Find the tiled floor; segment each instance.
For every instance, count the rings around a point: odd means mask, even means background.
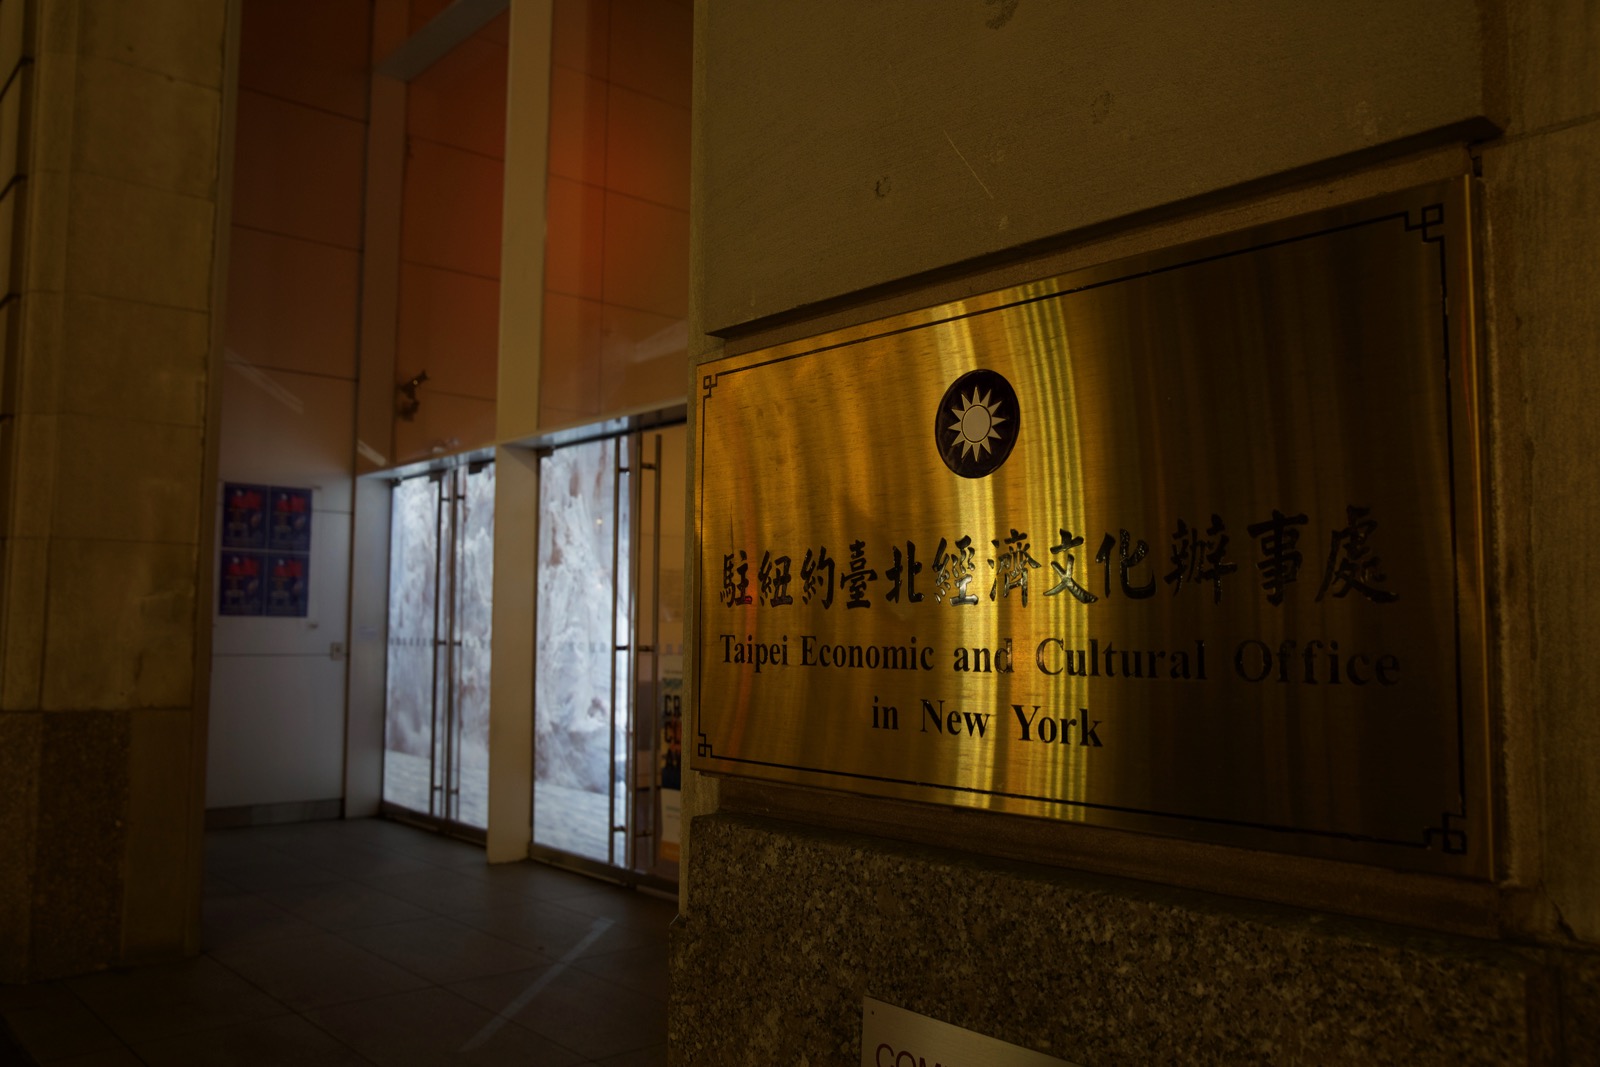
[[[130,1064],[307,1065],[381,1064],[649,1065],[666,1063],[667,929],[676,909],[670,902],[530,862],[490,867],[478,848],[390,822],[358,820],[211,832],[207,840],[202,956],[177,964],[111,972],[32,986],[0,986],[0,1015],[38,1063],[102,1067]]]

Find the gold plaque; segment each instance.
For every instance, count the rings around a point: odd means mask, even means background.
[[[705,367],[698,425],[698,637],[693,747],[697,769],[1477,878],[1491,876],[1482,607],[1478,389],[1467,181],[1463,179],[718,361]]]

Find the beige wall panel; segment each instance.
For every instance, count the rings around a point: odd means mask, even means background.
[[[503,170],[502,161],[413,137],[409,142],[404,198],[401,255],[404,260],[491,278],[499,277]]]
[[[491,675],[488,859],[491,863],[518,861],[527,858],[531,835],[533,764],[533,716],[529,713],[533,697],[533,650],[536,640],[535,561],[538,539],[538,456],[530,449],[496,448],[494,583],[491,656],[495,665]]]
[[[349,513],[351,505],[354,382],[334,378],[265,370],[234,360],[222,369],[222,424],[229,428],[220,441],[219,476],[227,480],[321,489],[315,500],[315,509]]]
[[[689,106],[691,96],[693,40],[692,10],[686,5],[668,0],[613,0],[610,13],[611,35],[609,62],[610,79],[615,83],[684,107]],[[807,14],[808,5],[793,5],[799,14]]]
[[[614,85],[610,89],[607,131],[606,170],[608,188],[685,211],[689,210],[690,153],[690,109]]]
[[[545,295],[543,357],[544,370],[541,386],[541,401],[545,409],[567,413],[572,418],[559,418],[553,423],[541,416],[541,426],[557,425],[600,413],[600,384],[601,362],[597,355],[601,351],[605,309],[599,302],[552,292]]]
[[[175,3],[169,0],[102,0],[75,5],[80,9],[79,47],[82,54],[126,63],[185,81],[220,89],[222,82],[222,49],[227,3]]]
[[[408,90],[407,134],[498,159],[504,156],[506,110],[507,62],[506,47],[486,40],[482,31],[460,44],[410,83]]]
[[[378,814],[381,793],[386,695],[389,537],[391,486],[381,479],[358,480],[355,489],[356,511],[352,519],[350,611],[345,728],[345,814],[347,818],[369,817]]]
[[[324,800],[342,796],[345,663],[327,656],[218,656],[212,671],[205,807],[211,808]]]
[[[33,290],[17,301],[11,326],[20,356],[13,368],[12,380],[8,384],[16,393],[9,400],[18,412],[54,412],[62,410],[61,393],[68,375],[62,361],[47,356],[62,351],[67,342],[67,296],[61,292]]]
[[[684,400],[687,334],[686,320],[607,305],[603,312],[601,360],[601,411],[612,412],[647,406],[660,406]]]
[[[108,177],[79,173],[72,177],[66,253],[67,288],[85,293],[203,311],[208,309],[211,295],[211,255],[215,209],[213,201],[166,192]]]
[[[313,494],[313,511],[308,608],[306,617],[220,616],[215,595],[209,604],[201,605],[201,617],[208,619],[212,630],[212,651],[218,663],[223,657],[268,656],[286,660],[293,657],[331,659],[331,645],[346,642],[348,614],[352,516],[347,512],[333,511],[322,505],[328,494],[317,492]],[[221,520],[220,502],[216,513]]]
[[[198,197],[215,196],[221,94],[216,89],[175,80],[163,74],[107,60],[84,58],[77,63],[77,110],[74,116],[72,169]]]
[[[31,69],[24,69],[18,76],[9,82],[0,98],[0,181],[8,183],[23,170],[19,154],[20,127],[22,115],[22,104],[32,79]]]
[[[604,80],[569,67],[554,66],[551,73],[550,101],[549,166],[550,174],[595,186],[604,185],[608,86]]]
[[[0,3],[0,78],[9,78],[22,59],[28,44],[25,40],[25,20],[26,6],[22,3]]]
[[[169,708],[187,706],[192,696],[194,662],[196,546],[192,545],[131,544],[123,541],[55,539],[51,544],[42,703],[45,710]]]
[[[361,259],[360,253],[324,244],[241,227],[232,228],[225,345],[232,356],[263,368],[355,378]]]
[[[1600,77],[1595,58],[1600,55],[1600,4],[1593,0],[1544,0],[1534,3],[1505,0],[1496,6],[1503,9],[1506,75],[1504,111],[1509,117],[1508,132],[1517,134],[1600,113]],[[1503,43],[1498,37],[1491,42],[1496,48]],[[1496,118],[1503,106],[1496,101]]]
[[[485,24],[479,32],[479,36],[484,40],[498,45],[504,48],[509,48],[510,40],[510,18],[509,11],[504,11]],[[510,0],[506,0],[509,7]]]
[[[173,946],[183,944],[187,927],[190,885],[188,872],[191,717],[195,713],[186,709],[137,711],[130,716],[128,832],[125,844],[128,869],[140,872],[140,877],[129,880],[123,902],[122,947],[124,962],[171,956]]]
[[[77,104],[76,95],[78,84],[77,69],[80,61],[78,55],[56,51],[37,52],[29,68],[31,78],[29,111],[26,153],[26,169],[37,176],[49,172],[64,172],[72,169],[76,133],[73,111]],[[60,102],[58,107],[41,109],[36,102],[42,98]]]
[[[360,120],[366,118],[367,104],[371,0],[246,0],[243,7],[239,78],[239,86]]]
[[[395,462],[403,463],[441,453],[487,445],[493,441],[495,435],[496,401],[433,391],[427,396],[413,421],[396,420],[395,429]]]
[[[366,132],[359,122],[250,91],[240,91],[238,102],[238,137],[234,177],[233,220],[235,224],[353,249],[360,249]]]
[[[1537,723],[1543,809],[1544,864],[1547,890],[1567,928],[1586,942],[1600,940],[1600,796],[1595,769],[1600,766],[1600,660],[1592,651],[1592,636],[1600,631],[1600,606],[1592,592],[1600,586],[1600,557],[1590,550],[1571,551],[1572,538],[1600,525],[1600,497],[1595,488],[1592,457],[1600,453],[1600,375],[1600,304],[1594,297],[1600,290],[1600,185],[1573,176],[1600,173],[1600,122],[1589,123],[1495,148],[1483,154],[1489,231],[1488,310],[1496,362],[1505,383],[1499,500],[1505,558],[1532,568],[1526,579],[1514,569],[1506,576],[1508,613],[1527,612],[1532,626],[1506,656],[1508,711],[1514,732],[1520,723]],[[1525,588],[1526,603],[1512,598]]]
[[[150,422],[197,427],[203,422],[210,339],[210,317],[202,312],[69,293],[64,298],[61,372],[56,388],[61,412],[104,418],[139,418]],[[136,375],[126,374],[129,367],[139,367]]]
[[[547,237],[545,282],[548,291],[593,300],[601,300],[604,284],[603,260],[604,246],[606,193],[603,188],[551,175],[547,189]]]
[[[401,267],[399,319],[395,377],[402,382],[424,368],[430,376],[419,393],[425,404],[432,393],[452,393],[492,400],[495,394],[498,351],[498,315],[499,285],[496,280],[404,262]]]
[[[13,294],[23,288],[23,281],[16,269],[18,256],[15,251],[18,213],[21,209],[25,190],[30,186],[25,182],[18,182],[11,185],[0,194],[0,249],[7,250],[0,254],[0,294]]]
[[[555,0],[553,7],[553,41],[551,59],[555,65],[571,68],[602,78],[606,77],[609,67],[609,45],[610,0]]]
[[[548,175],[550,58],[553,15],[550,0],[513,0],[508,27],[508,114],[501,249],[500,354],[497,380],[496,439],[513,440],[534,432],[539,427],[540,353],[544,293],[546,180]]]
[[[203,434],[199,426],[148,422],[132,418],[105,418],[63,414],[56,417],[59,450],[54,475],[58,484],[50,532],[56,537],[193,546],[198,525]],[[185,705],[186,701],[172,701],[171,706]]]
[[[47,606],[50,547],[46,539],[13,537],[1,543],[5,549],[3,643],[0,664],[0,711],[33,710],[40,706],[45,642],[44,620]]]
[[[10,473],[9,498],[5,500],[7,536],[17,538],[46,538],[50,536],[55,497],[60,490],[55,481],[57,457],[64,444],[60,441],[57,416],[25,413],[5,422],[10,434],[6,441],[7,457],[13,465]]]
[[[1477,9],[1451,0],[1399,5],[1376,0],[1318,6],[1259,0],[1223,5],[1032,4],[936,5],[909,17],[899,5],[823,0],[808,4],[710,6],[701,37],[705,100],[717,103],[703,114],[704,327],[718,330],[856,290],[1478,118],[1483,111]]]
[[[5,354],[18,352],[16,332],[20,317],[20,301],[8,300],[0,309],[0,357],[10,363]],[[0,416],[15,414],[18,409],[15,393],[14,374],[0,373]],[[4,504],[0,502],[0,514],[4,509]],[[0,531],[4,531],[4,525],[0,522]]]
[[[448,7],[452,0],[410,0],[408,5],[409,15],[409,26],[413,33],[425,27],[429,21]]]
[[[25,202],[16,209],[23,214],[16,220],[21,234],[12,264],[6,264],[5,269],[16,271],[6,291],[34,290],[61,291],[67,288],[67,267],[75,224],[74,191],[70,182],[50,179],[35,166],[30,177],[12,188],[10,196],[25,188]]]
[[[689,254],[689,213],[609,192],[606,197],[603,302],[667,316],[683,315],[688,306]]]

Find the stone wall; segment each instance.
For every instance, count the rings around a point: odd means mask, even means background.
[[[197,944],[206,662],[208,658],[214,443],[210,439],[216,341],[218,219],[226,148],[228,5],[169,0],[10,0],[0,7],[0,164],[6,177],[0,207],[4,388],[0,412],[0,777],[8,794],[0,822],[0,981],[40,978],[191,951]]]
[[[698,12],[691,355],[700,362],[1441,179],[1469,175],[1478,210],[1483,420],[1480,461],[1490,509],[1484,579],[1497,851],[1493,881],[1469,882],[1283,858],[1258,860],[1187,843],[853,797],[687,775],[685,818],[691,818],[673,973],[673,1063],[856,1062],[862,994],[1080,1062],[1585,1062],[1600,1038],[1600,793],[1591,786],[1600,757],[1600,676],[1585,643],[1600,627],[1600,555],[1583,540],[1600,503],[1587,472],[1597,448],[1600,246],[1600,83],[1591,76],[1600,30],[1591,2],[1335,6],[1316,11],[1250,4],[1215,10],[975,1],[910,21],[892,5],[822,4],[782,11],[701,1]]]

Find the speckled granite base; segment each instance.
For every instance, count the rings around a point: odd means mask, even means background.
[[[694,820],[689,880],[692,895],[672,942],[671,1063],[688,1067],[766,1063],[858,1065],[863,994],[1084,1065],[1176,1063],[1528,1063],[1560,1058],[1561,1036],[1593,1041],[1595,1019],[1561,1024],[1563,1012],[1595,1010],[1595,958],[1431,936],[1047,869],[997,863],[751,817],[721,814]]]
[[[19,982],[68,976],[110,966],[118,961],[124,902],[124,859],[128,813],[129,714],[121,711],[13,712],[0,716],[0,742],[9,742],[0,762],[6,784],[0,797],[0,982]]]

